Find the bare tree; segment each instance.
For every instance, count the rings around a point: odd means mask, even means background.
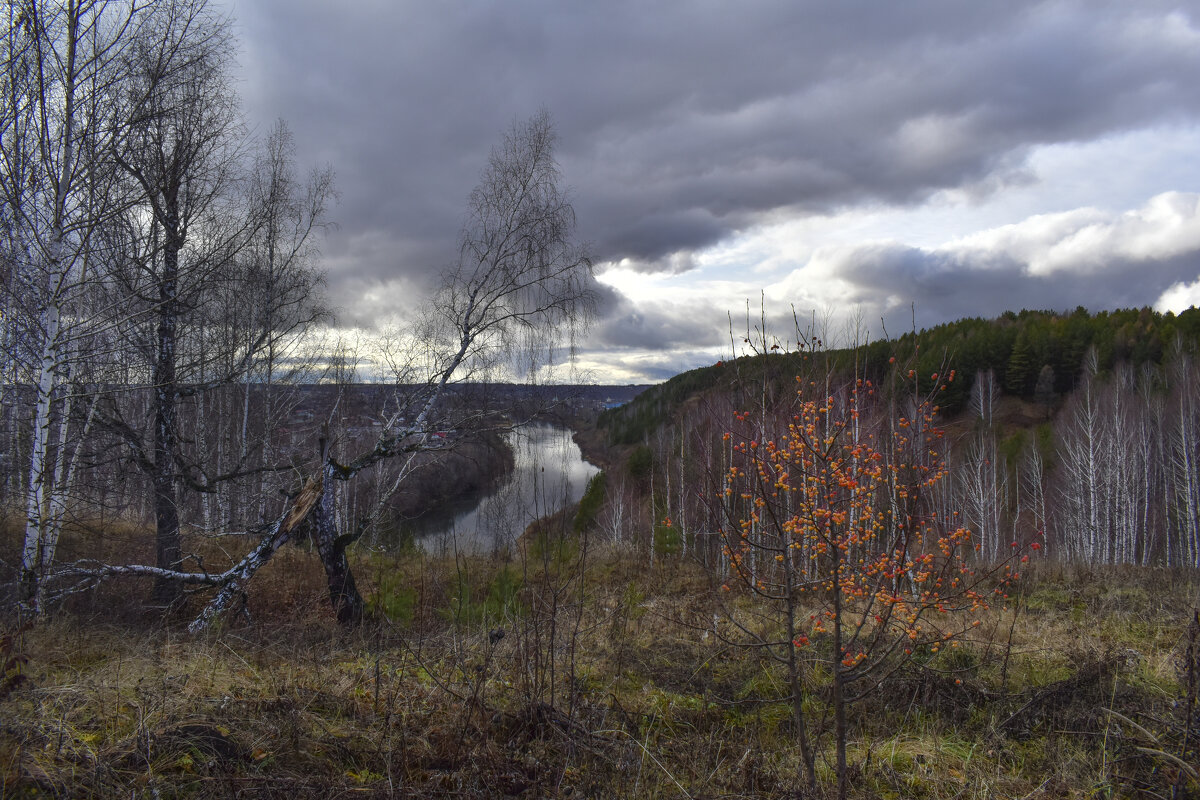
[[[241,319],[241,339],[231,351],[235,354],[256,347],[261,355],[248,368],[243,387],[240,464],[247,464],[251,455],[251,386],[258,388],[261,401],[254,415],[269,426],[280,409],[274,388],[278,382],[291,383],[308,366],[303,357],[303,340],[313,325],[329,316],[327,310],[314,300],[314,290],[324,279],[313,267],[315,233],[325,225],[325,208],[334,194],[332,169],[314,170],[306,184],[295,173],[295,147],[292,133],[281,119],[272,128],[256,158],[248,192],[257,228],[244,257],[243,275],[232,287],[237,295],[224,305]],[[268,437],[263,437],[259,448],[257,497],[264,498],[262,478],[272,460]]]
[[[1173,564],[1169,487],[1172,477],[1172,446],[1167,433],[1173,433],[1156,386],[1160,375],[1154,370],[1144,370],[1139,378],[1128,365],[1118,365],[1106,382],[1099,379],[1095,351],[1089,351],[1084,362],[1084,374],[1073,397],[1068,400],[1057,427],[1059,441],[1056,477],[1059,501],[1053,508],[1050,521],[1054,529],[1054,555],[1090,563],[1117,564],[1149,564],[1158,556]],[[1179,374],[1180,388],[1186,392],[1187,377]],[[1187,448],[1179,453],[1186,459],[1195,448]],[[1186,523],[1186,517],[1175,516],[1175,523]],[[1165,531],[1162,542],[1156,532]]]
[[[1101,539],[1101,492],[1099,477],[1102,455],[1101,420],[1096,373],[1098,369],[1096,353],[1092,348],[1085,357],[1082,378],[1065,412],[1060,431],[1059,506],[1061,510],[1059,530],[1061,540],[1054,542],[1055,549],[1061,549],[1063,556],[1072,559],[1098,563],[1105,560]]]
[[[113,152],[120,166],[140,187],[147,216],[132,286],[139,298],[153,307],[150,382],[154,388],[152,445],[138,463],[151,466],[155,501],[156,565],[165,569],[178,569],[182,561],[175,470],[180,317],[217,270],[228,263],[232,251],[243,245],[246,231],[235,223],[231,232],[225,205],[241,140],[235,99],[228,89],[233,46],[227,23],[211,14],[203,0],[178,0],[164,5],[134,55],[127,137]],[[155,595],[164,601],[174,595],[174,584],[159,581]]]
[[[965,522],[974,532],[984,559],[993,561],[1000,558],[1005,549],[1001,528],[1002,511],[1008,499],[1007,476],[999,457],[993,411],[998,392],[993,372],[987,371],[977,374],[970,394],[970,410],[975,419],[976,430],[967,445],[958,470],[958,482],[962,497]]]
[[[146,192],[148,227],[142,259],[131,259],[123,289],[154,312],[153,320],[139,329],[143,337],[133,348],[141,352],[155,392],[148,402],[154,427],[149,437],[120,419],[108,418],[109,432],[119,435],[153,483],[160,535],[157,565],[70,564],[54,572],[63,594],[114,576],[143,576],[176,587],[186,584],[216,587],[217,593],[191,626],[200,631],[238,599],[257,570],[306,523],[326,571],[331,601],[339,621],[356,622],[364,612],[345,551],[364,532],[374,515],[346,518],[338,511],[339,486],[385,462],[392,464],[382,496],[402,485],[423,462],[416,455],[441,449],[443,435],[480,422],[485,396],[475,392],[468,403],[457,383],[510,370],[534,381],[555,359],[558,345],[587,322],[593,307],[592,268],[584,250],[573,242],[574,212],[559,185],[559,171],[553,157],[554,131],[545,112],[513,127],[493,153],[472,198],[457,262],[447,271],[425,317],[416,328],[404,361],[397,360],[396,391],[403,398],[390,405],[373,445],[348,460],[337,458],[337,442],[327,433],[319,443],[320,463],[274,523],[249,530],[262,537],[254,548],[224,573],[190,572],[180,568],[175,482],[212,479],[180,468],[179,444],[172,417],[177,399],[202,388],[181,379],[180,364],[196,375],[194,363],[175,360],[188,344],[204,295],[187,283],[227,279],[226,266],[249,252],[259,253],[258,274],[282,263],[270,253],[299,251],[316,204],[309,202],[299,214],[285,210],[276,220],[303,220],[266,233],[274,223],[247,226],[237,249],[215,222],[182,214],[220,203],[211,174],[200,171],[194,188],[174,142],[189,143],[185,128],[172,132],[169,103],[165,120],[150,114],[138,147],[121,151],[121,166]],[[250,336],[232,365],[244,374],[264,343],[285,325],[258,321],[262,334]],[[185,10],[203,7],[184,2]],[[183,192],[203,192],[193,199]]]
[[[397,459],[400,463],[390,484],[398,487],[418,465],[414,455],[436,447],[434,434],[465,424],[456,407],[447,400],[451,383],[493,374],[501,366],[535,375],[553,357],[559,337],[585,323],[593,308],[592,266],[585,251],[573,241],[574,211],[559,184],[559,170],[553,156],[555,134],[548,114],[541,112],[527,122],[514,125],[494,151],[471,198],[457,263],[447,272],[414,341],[425,347],[398,366],[397,383],[409,388],[420,364],[429,369],[419,387],[385,420],[373,448],[346,461],[337,460],[329,440],[321,442],[322,470],[309,481],[316,500],[311,507],[313,538],[325,568],[330,598],[337,618],[346,624],[360,619],[364,609],[345,551],[365,530],[361,524],[354,530],[341,530],[337,522],[335,481],[347,481],[383,460]],[[232,591],[221,591],[193,626],[201,628],[237,596]],[[252,554],[244,582],[280,544],[274,541]],[[273,536],[288,536],[277,527]]]
[[[290,135],[282,124],[272,131],[254,168],[248,171],[247,139],[229,82],[233,45],[229,24],[203,0],[26,2],[8,4],[0,47],[5,65],[0,122],[0,179],[6,403],[11,425],[10,440],[25,462],[18,488],[27,516],[21,575],[23,603],[33,612],[39,608],[71,497],[80,447],[96,429],[115,437],[153,487],[160,598],[173,597],[176,584],[162,577],[181,563],[179,486],[207,492],[246,473],[269,468],[266,449],[252,447],[245,423],[235,445],[193,455],[181,437],[180,402],[192,402],[207,388],[243,381],[247,401],[250,379],[274,383],[277,363],[293,354],[303,333],[326,316],[314,290],[322,278],[311,266],[312,244],[333,189],[328,169],[304,184],[293,174]],[[142,401],[146,386],[153,387],[148,412]]]
[[[382,459],[403,455],[411,465],[413,454],[429,447],[433,432],[456,426],[461,421],[447,420],[445,398],[450,383],[491,374],[500,365],[533,376],[553,357],[558,337],[585,321],[593,308],[592,265],[584,250],[573,241],[574,211],[559,183],[560,175],[553,151],[556,136],[549,115],[544,110],[526,122],[514,125],[491,155],[480,182],[471,195],[457,263],[445,275],[420,333],[427,348],[423,361],[432,367],[420,397],[388,418],[373,449],[344,464],[324,452],[324,481],[328,488],[333,480],[347,480]],[[349,622],[361,617],[362,608],[345,555],[345,546],[362,532],[339,533],[333,524],[332,491],[327,488],[315,512],[315,542],[326,568],[330,595],[339,620]]]
[[[22,603],[36,614],[44,595],[44,579],[55,554],[74,474],[74,450],[68,444],[81,433],[69,434],[77,402],[89,404],[79,391],[85,362],[94,367],[103,355],[94,349],[108,309],[96,305],[94,290],[98,268],[107,256],[98,233],[121,206],[112,171],[106,168],[107,152],[117,128],[111,109],[125,73],[124,58],[145,15],[137,4],[80,0],[51,4],[32,1],[8,4],[3,33],[4,95],[0,113],[0,199],[3,203],[6,271],[5,300],[5,354],[13,371],[7,378],[32,385],[25,493],[26,522],[21,571]]]
[[[314,265],[317,234],[327,226],[324,215],[334,189],[331,169],[317,170],[305,182],[296,175],[294,146],[287,125],[279,120],[256,151],[249,175],[239,182],[236,200],[242,206],[248,238],[229,263],[212,274],[181,320],[177,370],[181,400],[195,405],[181,426],[192,420],[194,448],[178,447],[175,456],[184,486],[204,498],[215,497],[215,508],[209,510],[208,527],[241,525],[244,517],[262,519],[266,511],[267,477],[286,461],[286,453],[274,449],[269,434],[298,402],[289,386],[311,377],[315,368],[309,334],[330,317],[319,292],[324,278]],[[210,423],[221,436],[204,436]]]
[[[265,450],[254,464],[248,421],[252,377],[268,384],[261,393],[268,397],[280,358],[295,347],[299,336],[326,316],[315,295],[321,277],[308,264],[314,233],[322,227],[325,207],[333,192],[330,172],[317,172],[306,186],[293,176],[291,135],[281,123],[272,132],[250,177],[244,171],[248,141],[230,79],[234,45],[228,20],[216,14],[205,0],[174,0],[157,5],[130,58],[130,77],[125,94],[126,133],[113,149],[113,158],[138,192],[138,203],[126,217],[128,254],[116,285],[127,305],[143,308],[149,322],[125,328],[127,347],[142,356],[145,380],[152,388],[150,431],[116,414],[105,420],[109,430],[121,436],[154,487],[156,566],[167,572],[179,572],[183,556],[180,534],[179,485],[204,493],[215,492],[220,483],[270,468]],[[242,432],[218,461],[187,454],[180,440],[180,402],[212,387],[243,382]],[[164,577],[156,583],[155,597],[166,602],[177,596],[178,584]]]
[[[1197,455],[1200,450],[1200,375],[1196,368],[1194,357],[1186,352],[1181,343],[1176,341],[1170,369],[1174,388],[1167,425],[1169,500],[1164,503],[1170,508],[1172,522],[1165,547],[1165,561],[1170,566],[1181,565],[1191,567],[1200,565],[1200,459]]]

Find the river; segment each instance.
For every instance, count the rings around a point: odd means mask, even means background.
[[[599,468],[584,460],[568,429],[546,423],[529,423],[517,427],[506,436],[514,455],[514,468],[501,485],[482,497],[469,498],[464,502],[437,509],[413,521],[410,529],[416,541],[429,553],[454,552],[491,553],[507,547],[535,520],[579,501],[590,478],[599,472]]]

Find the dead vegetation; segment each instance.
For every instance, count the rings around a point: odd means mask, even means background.
[[[799,761],[782,678],[758,653],[722,644],[708,580],[688,563],[661,562],[652,569],[613,549],[585,551],[544,541],[506,562],[431,559],[419,553],[364,557],[358,565],[374,620],[349,632],[330,618],[316,556],[290,547],[251,586],[246,615],[228,616],[221,630],[197,638],[183,634],[186,612],[163,622],[160,611],[132,608],[129,591],[106,587],[33,629],[10,631],[1,654],[7,696],[0,700],[0,797],[655,797],[672,798],[797,797]],[[1023,581],[1022,598],[985,621],[977,639],[938,653],[920,653],[871,698],[852,707],[851,796],[865,798],[1197,797],[1199,622],[1194,617],[1197,584],[1192,576],[1158,571],[1070,572],[1045,568]],[[817,760],[825,784],[832,781],[832,753]],[[809,678],[811,692],[829,691],[818,669]]]

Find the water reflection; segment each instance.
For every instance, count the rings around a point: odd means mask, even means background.
[[[530,423],[514,429],[507,437],[515,458],[514,468],[504,483],[471,507],[450,510],[446,513],[428,515],[414,522],[414,535],[423,548],[430,552],[495,552],[511,545],[532,521],[579,501],[590,479],[599,469],[583,459],[581,452],[567,429],[544,423]]]

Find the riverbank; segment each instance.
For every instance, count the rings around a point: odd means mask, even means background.
[[[570,419],[569,424],[573,440],[580,449],[583,458],[605,471],[610,471],[624,466],[630,448],[615,447],[608,442],[608,432],[597,427],[598,414],[593,413],[577,414]]]
[[[449,503],[470,504],[473,498],[493,490],[510,477],[515,467],[516,459],[513,449],[503,434],[493,429],[476,433],[446,449],[416,454],[417,464],[411,475],[401,485],[387,505],[394,525],[402,525],[411,520],[417,519]]]
[[[414,521],[411,527],[413,534],[424,548],[433,552],[452,551],[483,553],[499,552],[511,546],[528,526],[538,520],[574,507],[598,468],[583,459],[578,447],[572,440],[570,430],[559,423],[537,421],[521,424],[505,435],[506,443],[514,461],[504,480],[494,484],[480,497],[469,497],[467,502],[442,508],[439,512]]]

